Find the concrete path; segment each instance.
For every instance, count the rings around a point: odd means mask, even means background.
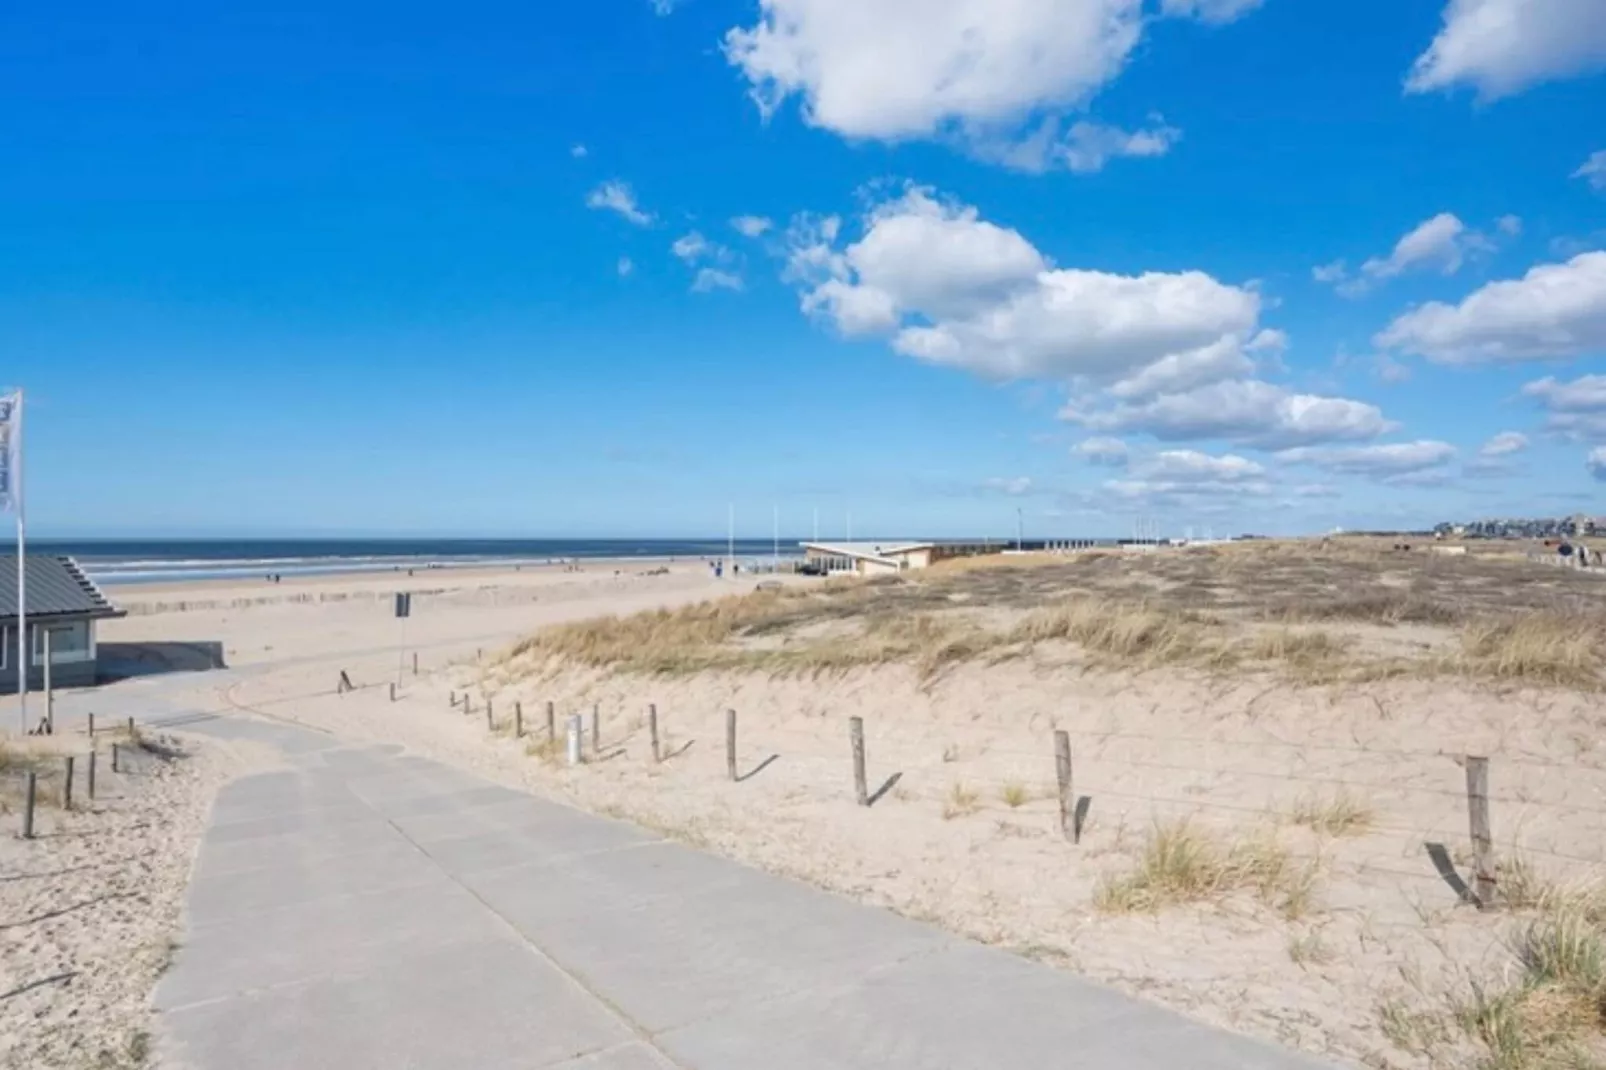
[[[191,884],[182,949],[157,991],[160,1066],[198,1070],[526,1070],[532,1068],[751,1070],[997,1070],[1008,1067],[1085,1067],[1103,1070],[1316,1070],[1310,1059],[1204,1026],[1056,970],[661,839],[631,825],[582,814],[386,748],[345,746],[326,736],[240,718],[195,726],[211,734],[262,739],[285,749],[293,768],[238,780],[221,793]]]

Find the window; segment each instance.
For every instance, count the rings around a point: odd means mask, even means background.
[[[90,647],[90,626],[88,621],[76,621],[68,623],[56,623],[31,627],[34,665],[44,664],[45,633],[48,627],[50,635],[51,660],[54,665],[64,662],[87,660]]]

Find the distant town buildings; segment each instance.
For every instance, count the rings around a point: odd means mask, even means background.
[[[1488,538],[1558,538],[1574,536],[1606,536],[1606,518],[1580,515],[1561,518],[1501,518],[1480,520],[1463,523],[1444,522],[1435,526],[1434,533],[1437,537]]]

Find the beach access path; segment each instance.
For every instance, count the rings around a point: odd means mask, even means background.
[[[1050,967],[677,844],[639,828],[514,791],[386,745],[352,745],[327,734],[242,716],[197,723],[186,730],[271,744],[286,756],[285,767],[236,780],[220,793],[192,875],[179,951],[155,995],[159,1024],[155,1065],[186,1070],[417,1070],[529,1068],[775,1070],[1096,1067],[1102,1070],[1316,1070],[1314,1059],[1201,1024]]]

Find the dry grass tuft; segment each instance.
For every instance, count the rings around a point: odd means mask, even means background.
[[[980,794],[957,780],[944,800],[942,815],[945,821],[976,813],[980,808]]]
[[[1511,619],[1483,621],[1468,626],[1463,632],[1461,662],[1467,672],[1485,677],[1594,689],[1600,685],[1601,653],[1598,625],[1574,615],[1538,611]]]
[[[1606,891],[1596,884],[1566,889],[1546,885],[1530,896],[1540,912],[1518,929],[1511,944],[1524,973],[1511,987],[1499,992],[1477,987],[1457,1015],[1464,1030],[1488,1051],[1488,1070],[1538,1070],[1593,1066],[1589,1052],[1598,1052],[1606,1036]]]
[[[1168,906],[1212,900],[1243,891],[1252,891],[1261,901],[1291,919],[1305,916],[1313,904],[1318,876],[1315,865],[1298,865],[1285,848],[1268,836],[1257,836],[1225,848],[1185,819],[1156,825],[1135,870],[1123,876],[1103,878],[1095,893],[1095,906],[1109,913],[1156,912]]]
[[[549,765],[556,765],[565,754],[565,743],[560,739],[539,738],[531,740],[525,744],[524,750],[526,755]]]
[[[1341,789],[1333,797],[1306,796],[1296,803],[1291,815],[1293,823],[1310,828],[1314,831],[1327,836],[1353,836],[1365,834],[1375,824],[1376,812]]]
[[[1217,653],[1221,647],[1208,622],[1196,614],[1169,612],[1142,604],[1129,604],[1093,599],[1076,599],[1031,614],[1014,627],[1008,638],[1015,643],[1030,644],[1056,640],[1074,643],[1093,656],[1109,660],[1150,664],[1192,663]]]
[[[1287,950],[1290,960],[1301,966],[1325,964],[1333,959],[1333,951],[1322,941],[1320,932],[1314,930],[1304,934],[1290,936],[1287,946]]]
[[[1005,804],[1012,809],[1016,809],[1028,803],[1031,798],[1028,788],[1022,783],[1018,781],[1009,781],[1002,786],[1000,797]]]

